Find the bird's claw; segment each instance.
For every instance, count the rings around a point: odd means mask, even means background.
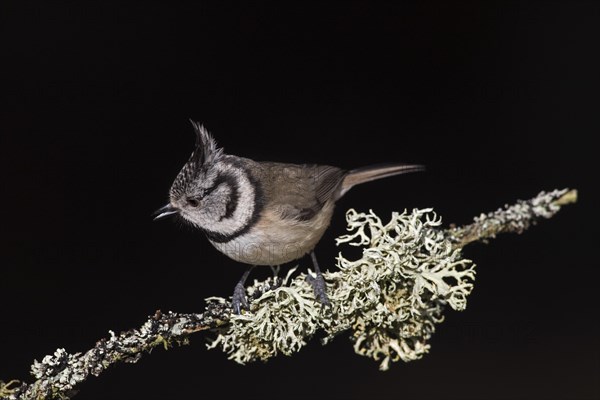
[[[331,304],[326,292],[326,284],[322,274],[318,271],[315,278],[309,274],[306,279],[308,283],[310,283],[313,288],[314,293],[316,298],[322,305],[326,306],[331,307]]]
[[[234,292],[232,298],[232,307],[235,314],[241,314],[241,309],[249,310],[249,305],[246,294],[243,282],[239,282],[234,288]]]

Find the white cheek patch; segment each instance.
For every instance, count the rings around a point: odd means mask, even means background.
[[[230,198],[232,203],[229,207],[233,207],[233,211],[229,217],[213,222],[210,227],[210,230],[221,235],[229,235],[234,234],[248,225],[252,220],[255,209],[255,189],[247,174],[243,169],[224,163],[219,163],[214,166],[219,173],[228,174],[234,177],[233,182],[236,184],[230,189],[232,190]]]

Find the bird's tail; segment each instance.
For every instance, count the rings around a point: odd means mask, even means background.
[[[425,170],[424,165],[408,164],[389,163],[387,164],[379,164],[360,168],[349,171],[342,180],[337,197],[341,197],[355,185],[396,175],[421,171]]]

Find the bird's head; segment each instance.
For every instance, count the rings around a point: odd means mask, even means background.
[[[224,154],[222,149],[218,147],[215,140],[201,124],[192,122],[196,135],[196,143],[195,150],[174,181],[169,192],[169,203],[155,212],[155,220],[173,214],[179,214],[184,220],[205,231],[211,240],[224,242],[240,234],[250,227],[260,213],[261,202],[259,202],[260,184],[251,176],[248,160]]]
[[[201,124],[192,121],[196,136],[196,143],[194,151],[175,179],[169,191],[169,203],[155,212],[155,220],[173,214],[178,214],[186,220],[199,228],[207,228],[226,213],[226,207],[232,194],[231,182],[226,182],[231,178],[226,174],[222,174],[218,164],[223,156],[223,151],[217,145],[215,140]]]

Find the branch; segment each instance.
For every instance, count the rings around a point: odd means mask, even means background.
[[[521,233],[541,219],[552,217],[562,206],[576,201],[577,191],[564,189],[540,194],[534,198],[475,218],[473,224],[441,230],[441,219],[430,209],[392,214],[391,221],[385,224],[371,211],[367,214],[349,210],[346,215],[349,234],[339,237],[336,242],[363,247],[363,256],[356,260],[347,260],[340,254],[337,259],[337,271],[324,273],[332,306],[323,308],[313,297],[312,287],[303,272],[292,279],[293,268],[283,280],[256,281],[247,289],[250,302],[250,311],[241,315],[233,315],[228,300],[218,297],[208,298],[205,312],[197,314],[162,313],[158,311],[139,328],[123,332],[100,340],[88,352],[70,354],[61,348],[32,365],[31,372],[37,381],[29,384],[16,381],[0,382],[0,400],[69,398],[76,393],[75,387],[91,375],[98,376],[111,365],[118,362],[134,363],[155,347],[187,344],[190,334],[210,330],[216,337],[208,348],[220,347],[230,358],[241,364],[257,360],[266,360],[280,353],[290,355],[301,349],[316,332],[324,331],[323,343],[327,343],[339,333],[350,330],[355,352],[380,362],[380,370],[388,369],[391,362],[419,360],[429,349],[429,341],[437,324],[443,321],[443,312],[447,306],[455,310],[465,310],[467,296],[472,292],[476,266],[469,260],[462,258],[461,249],[472,242],[488,240],[503,232]]]
[[[45,356],[40,363],[36,359],[31,367],[31,373],[37,380],[31,384],[21,383],[18,387],[16,379],[6,383],[0,381],[0,399],[38,399],[69,398],[76,393],[74,389],[76,385],[84,381],[91,375],[98,376],[111,365],[118,362],[133,363],[137,362],[145,352],[150,352],[154,347],[161,346],[167,349],[174,344],[188,344],[188,336],[193,333],[214,328],[226,323],[231,312],[230,307],[222,307],[212,302],[202,314],[181,314],[170,312],[164,314],[159,310],[145,322],[140,328],[122,332],[118,336],[109,330],[110,337],[99,340],[93,348],[84,353],[69,354],[62,348],[57,349],[54,354]]]
[[[486,242],[501,233],[521,233],[543,218],[547,219],[551,217],[559,210],[561,206],[577,202],[577,190],[564,190],[557,190],[547,193],[543,192],[530,200],[519,200],[512,206],[507,205],[502,209],[475,217],[474,223],[457,228],[453,227],[447,231],[448,238],[456,248],[462,248],[475,241],[481,241]]]

